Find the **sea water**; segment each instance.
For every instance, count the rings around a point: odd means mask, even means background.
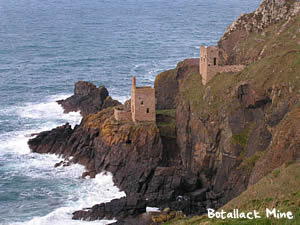
[[[60,161],[56,156],[31,153],[27,145],[30,134],[51,129],[68,122],[73,125],[80,123],[81,117],[79,113],[63,114],[63,110],[55,101],[72,95],[75,81],[84,80],[92,82],[98,86],[106,85],[112,97],[122,102],[129,98],[131,76],[137,76],[137,85],[152,85],[156,75],[165,70],[174,68],[179,61],[185,58],[199,57],[199,45],[215,45],[225,30],[241,13],[253,11],[259,5],[260,0],[220,0],[216,1],[192,0],[39,0],[0,0],[0,224],[39,224],[43,225],[62,224],[107,224],[107,221],[85,222],[71,220],[73,211],[124,196],[114,185],[110,174],[100,174],[94,179],[80,179],[84,168],[79,165],[54,168],[54,164]]]

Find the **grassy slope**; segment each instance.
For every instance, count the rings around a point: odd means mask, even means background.
[[[219,219],[210,219],[206,216],[199,217],[195,217],[188,219],[181,219],[166,223],[165,225],[191,225],[202,224],[223,225],[228,224],[237,225],[242,224],[246,225],[265,224],[296,224],[300,224],[300,162],[291,162],[273,171],[273,172],[262,179],[257,183],[249,188],[239,196],[228,203],[223,208],[227,213],[233,209],[238,209],[241,211],[247,212],[255,209],[255,210],[259,211],[262,218],[253,220],[241,219],[227,219],[223,220]],[[265,208],[273,209],[274,207],[282,212],[292,211],[294,218],[293,220],[283,219],[280,220],[272,218],[265,218]]]
[[[146,122],[148,121],[143,122],[135,123],[131,121],[116,121],[113,115],[113,107],[111,107],[106,109],[102,110],[95,114],[90,114],[89,116],[85,117],[83,122],[85,125],[86,129],[95,129],[99,130],[101,137],[110,145],[121,143],[128,143],[135,139],[139,135],[145,132],[150,132],[153,136],[159,132],[157,125],[153,122]]]
[[[237,74],[217,74],[205,87],[201,83],[201,77],[197,74],[193,74],[184,82],[184,93],[183,93],[186,103],[190,103],[194,110],[212,112],[217,114],[225,101],[227,105],[226,111],[232,109],[228,99],[232,99],[232,95],[238,83],[249,80],[256,90],[266,93],[269,88],[283,87],[281,98],[287,95],[292,95],[296,93],[300,93],[300,46],[297,40],[300,40],[299,30],[300,24],[300,17],[299,15],[291,21],[283,32],[278,36],[275,34],[279,31],[282,24],[276,24],[265,30],[265,35],[254,33],[243,43],[241,45],[250,46],[247,48],[252,48],[256,46],[259,48],[264,48],[260,46],[265,46],[264,53],[265,57],[246,67],[245,70]],[[205,93],[208,86],[210,87],[209,93],[210,97],[208,100],[202,97]],[[273,105],[275,107],[280,98],[277,98]],[[291,90],[292,93],[286,93]]]

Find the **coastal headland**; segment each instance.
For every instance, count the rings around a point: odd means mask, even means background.
[[[178,63],[177,67],[158,74],[154,83],[156,103],[156,121],[136,122],[130,120],[118,121],[114,115],[114,107],[130,107],[130,100],[122,104],[110,97],[107,89],[102,86],[98,88],[89,82],[80,81],[75,84],[74,96],[58,102],[67,112],[80,111],[83,116],[81,123],[73,128],[68,124],[35,135],[28,143],[32,152],[57,154],[64,157],[66,161],[57,164],[79,163],[85,166],[87,171],[81,176],[93,177],[104,170],[113,173],[115,184],[126,193],[126,197],[74,212],[73,219],[95,220],[117,218],[116,224],[159,224],[175,218],[180,219],[185,215],[199,215],[207,213],[207,208],[218,209],[243,193],[280,167],[299,163],[300,157],[300,30],[299,2],[292,0],[264,0],[255,12],[242,15],[228,28],[218,43],[220,63],[225,66],[236,65],[244,65],[243,70],[236,72],[218,72],[209,80],[203,84],[199,69],[200,59],[186,59]],[[162,214],[150,216],[145,213],[147,206],[158,207],[163,210]],[[295,193],[296,205],[300,195]],[[300,213],[299,208],[295,215]]]

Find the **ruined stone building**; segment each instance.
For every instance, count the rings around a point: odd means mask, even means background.
[[[131,105],[130,109],[129,109],[125,107],[116,107],[114,110],[115,119],[119,121],[131,120],[135,122],[144,121],[155,121],[156,119],[155,102],[155,89],[150,86],[140,87],[136,87],[136,78],[132,76],[131,98]]]
[[[203,46],[200,46],[200,55],[199,70],[200,74],[202,77],[202,81],[203,85],[206,85],[219,71],[220,73],[227,72],[238,72],[244,69],[245,65],[227,65],[223,66],[219,65],[219,48],[215,46],[211,46],[207,47]]]

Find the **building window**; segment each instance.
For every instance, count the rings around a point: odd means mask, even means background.
[[[141,101],[141,105],[143,105],[143,101]]]
[[[146,112],[149,113],[149,108],[147,108]]]
[[[217,60],[215,56],[214,61],[214,65],[216,65],[217,64]]]

